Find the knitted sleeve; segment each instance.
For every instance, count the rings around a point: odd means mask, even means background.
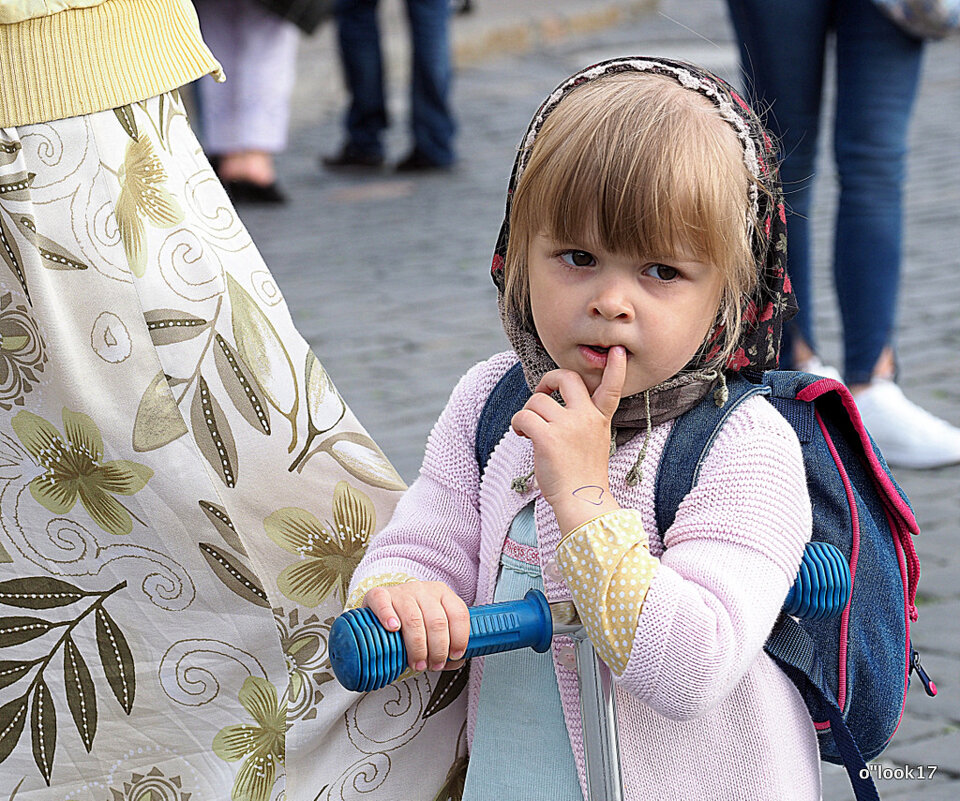
[[[758,657],[796,574],[813,523],[799,443],[791,427],[765,400],[758,398],[744,403],[722,427],[703,465],[697,485],[681,504],[674,523],[664,535],[664,550],[643,601],[628,662],[618,677],[622,687],[659,713],[675,720],[693,720],[713,708],[735,688]]]
[[[480,411],[494,385],[516,359],[512,354],[499,354],[472,368],[459,382],[429,437],[419,476],[401,498],[390,521],[374,539],[353,575],[350,587],[350,600],[357,605],[363,600],[355,596],[358,588],[364,593],[374,586],[394,584],[409,580],[442,581],[467,603],[472,603],[476,594],[480,534],[479,499],[479,471],[474,450],[475,432]]]

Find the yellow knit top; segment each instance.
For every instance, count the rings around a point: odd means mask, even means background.
[[[197,17],[190,0],[0,0],[0,128],[25,125],[107,110],[158,95],[209,74],[222,81],[221,67],[201,38]]]

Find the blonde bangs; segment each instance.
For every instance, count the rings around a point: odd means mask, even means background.
[[[506,269],[506,301],[529,320],[529,302],[526,291],[526,258],[530,238],[542,232],[570,247],[598,248],[638,258],[692,258],[712,263],[721,271],[725,288],[721,308],[724,325],[739,329],[740,298],[752,290],[757,276],[750,245],[751,225],[749,190],[751,180],[735,133],[708,99],[662,76],[630,72],[601,78],[574,89],[546,119],[536,139],[512,201]]]

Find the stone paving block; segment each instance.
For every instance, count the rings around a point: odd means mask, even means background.
[[[908,707],[891,743],[881,757],[885,759],[896,761],[896,748],[924,740],[943,733],[947,733],[953,728],[952,724],[945,722],[939,718],[933,719],[921,717],[911,713],[911,707],[908,703]]]
[[[938,722],[948,728],[960,726],[960,667],[955,656],[936,652],[919,646],[923,667],[938,688],[938,695],[932,698],[926,695],[914,673],[907,698],[905,719],[914,718],[920,721]],[[895,742],[900,742],[899,732]]]
[[[923,650],[925,658],[928,653],[933,654],[947,655],[953,658],[960,657],[960,614],[957,614],[958,604],[955,600],[926,604],[920,610],[920,620],[910,633],[917,648]]]
[[[887,751],[868,768],[872,773],[880,799],[914,799],[921,798],[925,801],[936,799],[956,801],[960,781],[940,768],[933,769],[930,763],[905,763],[888,757]],[[828,763],[822,763],[822,796],[824,801],[853,801],[855,795],[844,767]]]
[[[918,787],[912,787],[905,789],[898,797],[906,799],[914,799],[921,798],[925,801],[956,801],[960,796],[960,780],[940,781],[934,780]]]
[[[931,566],[924,565],[921,570],[920,589],[918,593],[918,598],[923,599],[941,600],[956,599],[958,590],[958,571],[960,567],[956,558],[948,560],[946,564]],[[923,615],[923,608],[921,604],[920,609]]]
[[[936,765],[944,774],[948,774],[955,778],[960,777],[960,729],[956,728],[946,734],[896,747],[896,760],[898,764],[921,765]]]

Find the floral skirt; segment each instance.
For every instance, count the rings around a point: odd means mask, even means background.
[[[177,92],[112,111],[0,131],[0,759],[0,798],[12,801],[225,801],[313,801],[321,799],[434,799],[463,777],[463,701],[445,675],[423,674],[366,696],[349,694],[334,681],[327,653],[328,630],[370,537],[387,520],[404,483],[343,402],[322,366],[293,326],[281,293],[219,184],[190,129]]]

